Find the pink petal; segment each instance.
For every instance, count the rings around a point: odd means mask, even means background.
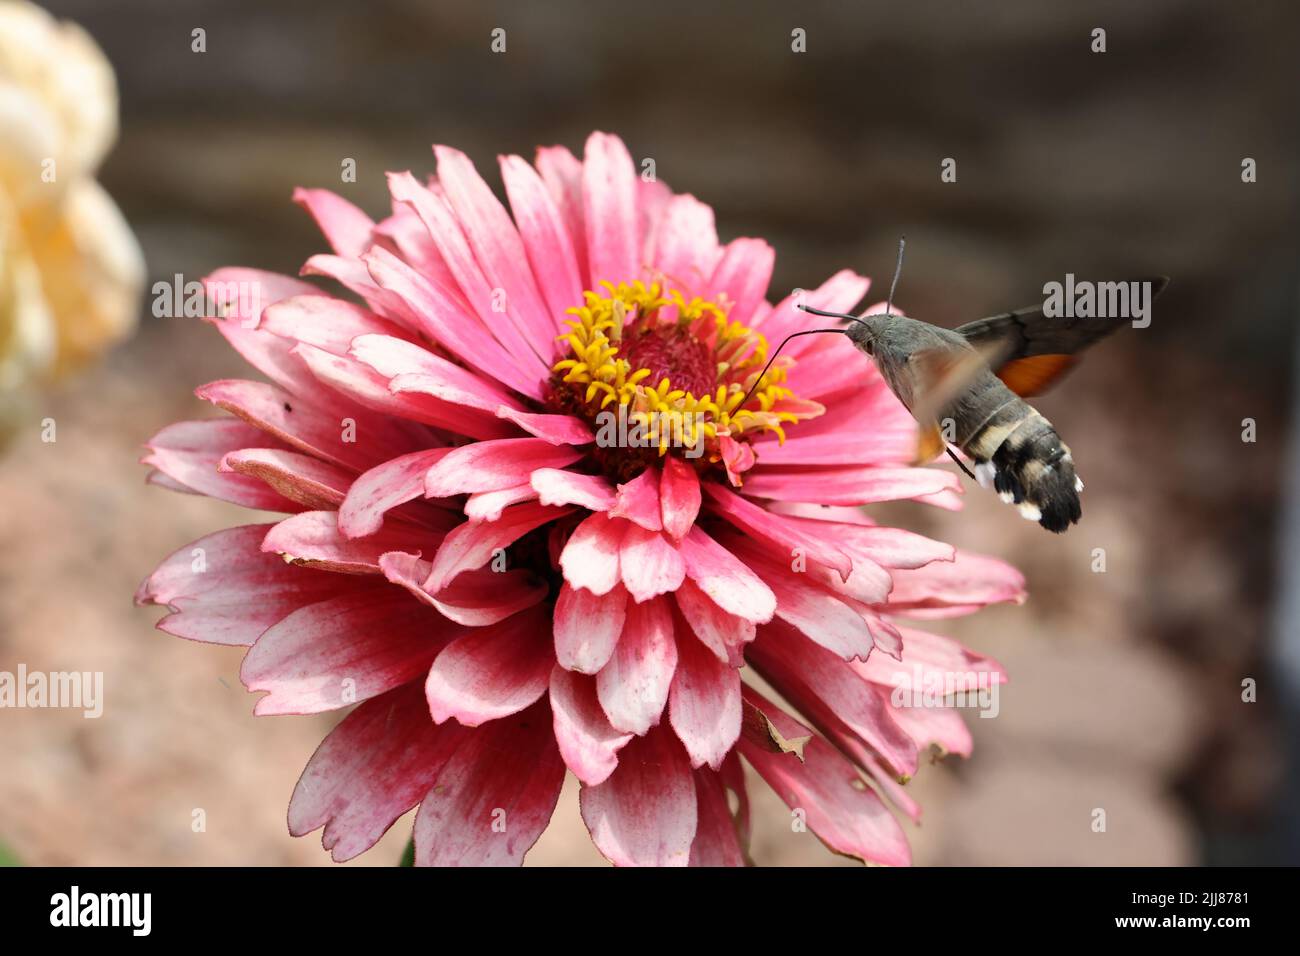
[[[390,826],[422,798],[452,755],[472,732],[454,723],[436,725],[431,721],[419,683],[412,683],[361,704],[333,729],[314,753],[295,788],[288,810],[289,832],[298,837],[324,825],[322,843],[337,863],[351,859],[373,846]]]
[[[803,749],[803,761],[794,753],[774,753],[746,737],[742,737],[739,747],[746,759],[788,805],[805,813],[809,827],[831,850],[867,861],[893,865],[910,865],[911,854],[901,827],[877,795],[861,779],[850,763],[819,737],[809,739]],[[792,738],[810,735],[808,730],[751,689],[745,688],[745,700],[760,710],[782,736]]]
[[[218,471],[219,464],[229,452],[251,445],[258,446],[278,444],[267,435],[241,422],[224,419],[176,423],[163,429],[148,442],[149,453],[142,457],[141,463],[153,466],[173,481],[194,492],[259,510],[292,512],[301,508],[297,502],[282,495],[257,478]]]
[[[262,551],[279,555],[286,561],[323,570],[349,574],[381,574],[379,559],[385,552],[396,551],[415,553],[434,550],[442,539],[442,534],[411,526],[395,523],[364,539],[349,539],[342,535],[337,526],[337,512],[312,510],[277,523],[266,536],[261,546]]]
[[[942,684],[952,686],[954,690],[975,690],[992,683],[1004,683],[1008,680],[1005,668],[994,659],[968,649],[953,639],[908,627],[900,628],[905,646],[903,661],[887,660],[873,656],[866,661],[854,662],[852,666],[865,679],[891,689],[897,687],[911,688],[916,684],[915,677],[918,673],[923,681],[937,679]]]
[[[256,703],[255,714],[308,714],[337,709],[374,697],[423,675],[453,632],[450,625],[437,614],[397,588],[371,585],[297,610],[267,630],[246,655],[239,675],[251,692],[270,692]]]
[[[554,632],[556,657],[561,667],[586,674],[595,674],[605,666],[614,652],[626,620],[627,592],[620,586],[603,595],[597,595],[583,588],[575,588],[564,582],[557,599],[554,614]]]
[[[549,508],[530,502],[508,508],[499,520],[492,522],[466,522],[449,532],[436,554],[428,579],[424,583],[425,589],[435,593],[446,587],[459,573],[486,565],[498,550],[502,550],[529,532],[568,513],[567,509]]]
[[[518,866],[549,823],[563,785],[564,769],[543,702],[525,712],[473,730],[437,775],[435,783],[422,800],[414,825],[415,859],[419,866]]]
[[[550,364],[541,356],[551,354],[532,345],[526,333],[535,334],[507,299],[505,314],[494,311],[494,284],[488,281],[459,222],[446,200],[422,186],[408,173],[389,174],[389,187],[394,198],[411,206],[424,222],[458,284],[462,296],[495,339],[510,353],[519,369],[540,381],[547,377]],[[505,289],[508,296],[516,293],[516,289]],[[554,349],[554,339],[544,346]]]
[[[385,513],[424,494],[424,473],[449,452],[449,448],[436,448],[410,453],[384,462],[365,472],[352,483],[339,509],[338,527],[347,537],[361,537],[372,534],[382,526]]]
[[[561,468],[581,458],[581,453],[567,446],[556,446],[537,438],[515,438],[478,442],[457,447],[431,467],[425,477],[425,494],[429,497],[449,497],[460,493],[494,491],[528,484],[532,472],[541,468]]]
[[[695,635],[722,662],[738,668],[743,662],[743,647],[755,638],[756,630],[754,623],[726,612],[706,596],[689,578],[674,594],[679,611]]]
[[[494,491],[478,492],[469,496],[465,503],[464,514],[473,521],[498,521],[509,506],[522,502],[535,500],[539,497],[530,484],[525,484]]]
[[[517,403],[504,389],[436,355],[419,345],[388,335],[363,334],[352,339],[348,353],[390,381],[397,378],[418,376],[423,385],[422,392],[442,400],[495,415],[502,405],[513,406]]]
[[[617,485],[615,506],[609,510],[610,517],[621,517],[633,522],[650,531],[658,531],[662,529],[662,524],[659,493],[659,480],[657,471],[648,468],[631,481]]]
[[[550,699],[554,722],[554,734],[565,764],[584,784],[593,786],[604,782],[617,767],[619,750],[635,736],[617,731],[610,725],[598,700],[594,678],[568,670],[557,664],[550,677]]]
[[[344,417],[267,384],[249,381],[225,380],[210,383],[195,390],[197,395],[303,452],[348,469],[359,471],[412,450],[410,433],[370,413],[358,410]],[[345,441],[350,430],[365,437],[364,441]],[[355,423],[349,430],[348,421]]]
[[[575,588],[585,588],[596,595],[607,594],[619,581],[618,557],[627,522],[612,519],[601,513],[594,513],[579,524],[565,545],[560,558],[560,563],[565,580]]]
[[[505,187],[532,271],[545,298],[551,316],[560,316],[569,308],[581,303],[583,287],[574,246],[574,238],[583,239],[582,233],[571,233],[558,206],[538,173],[522,157],[510,156],[499,160]]]
[[[422,328],[419,318],[408,303],[399,295],[378,283],[369,272],[367,265],[373,255],[388,252],[377,245],[358,258],[345,258],[329,255],[316,255],[309,258],[299,272],[303,275],[317,275],[334,279],[363,300],[370,309],[379,315],[409,329],[416,330]]]
[[[894,707],[891,712],[893,718],[900,727],[919,747],[928,748],[932,745],[937,746],[945,753],[969,757],[973,748],[973,739],[959,710],[945,706]]]
[[[438,180],[465,233],[488,282],[496,289],[504,290],[506,313],[532,347],[549,365],[554,361],[556,331],[558,324],[544,302],[531,270],[526,250],[513,221],[464,153],[445,146],[434,146],[438,167]]]
[[[373,221],[356,206],[334,193],[327,190],[296,188],[292,199],[310,213],[336,253],[342,256],[359,256],[370,244]]]
[[[694,295],[708,296],[711,291],[709,280],[722,253],[719,247],[712,208],[690,195],[676,195],[669,199],[651,237],[650,263],[669,279],[669,283],[689,300]]]
[[[771,279],[776,254],[770,245],[759,239],[741,238],[733,241],[725,247],[707,285],[712,295],[723,295],[734,304],[728,314],[728,320],[749,325],[757,307],[762,302]]]
[[[512,355],[504,348],[458,296],[411,269],[408,265],[382,249],[374,249],[364,257],[365,266],[376,283],[403,302],[417,328],[470,366],[523,394],[535,399],[541,399],[544,376],[538,368],[519,365]]]
[[[611,724],[617,729],[641,735],[658,723],[667,700],[678,657],[671,614],[666,600],[657,599],[628,606],[623,631],[613,655],[597,676],[596,682],[599,699]]]
[[[259,328],[286,339],[311,345],[336,355],[348,355],[352,340],[363,335],[374,335],[409,340],[409,335],[402,327],[382,319],[360,306],[327,295],[313,294],[296,296],[273,304],[263,312]]]
[[[763,623],[770,620],[776,609],[776,599],[769,587],[736,557],[695,526],[681,542],[679,550],[685,562],[687,574],[712,601],[725,611],[752,623]]]
[[[748,563],[776,596],[776,616],[808,635],[819,644],[845,659],[856,657],[866,659],[875,644],[870,627],[852,600],[836,593],[812,580],[808,575],[791,572],[756,554],[746,553]]]
[[[943,617],[966,613],[988,604],[1002,602],[1024,603],[1026,594],[1023,575],[1012,566],[998,559],[959,550],[952,562],[935,562],[914,570],[899,570],[894,572],[895,586],[889,597],[889,610],[901,613],[905,611],[911,616]]]
[[[568,415],[529,413],[522,412],[503,404],[496,409],[497,416],[509,420],[530,434],[556,445],[577,445],[588,444],[594,441],[594,436],[586,424],[579,419]]]
[[[474,726],[522,711],[544,695],[555,660],[547,619],[541,608],[514,615],[496,626],[473,628],[450,644],[438,657],[429,672],[425,688],[431,714],[438,723],[453,718],[467,726]]]
[[[545,598],[548,590],[545,584],[536,580],[530,572],[521,569],[498,572],[485,569],[464,572],[446,588],[433,596],[421,587],[431,565],[410,554],[402,552],[387,552],[380,557],[379,566],[388,580],[405,588],[419,600],[435,608],[446,618],[467,627],[483,627],[498,623],[518,612],[535,605]]]
[[[775,560],[788,563],[794,558],[796,549],[808,560],[838,573],[843,580],[847,580],[853,567],[852,561],[829,535],[814,533],[798,522],[767,510],[732,492],[715,482],[706,482],[703,489],[709,497],[711,510],[749,534],[756,544],[760,541],[767,545],[764,551]]]
[[[717,771],[739,736],[741,727],[741,682],[739,672],[720,660],[698,640],[689,634],[679,634],[677,638],[678,661],[670,692],[670,723],[688,753],[693,768],[706,764]]]
[[[466,393],[448,385],[446,380],[422,373],[398,375],[390,379],[370,366],[349,356],[338,356],[300,342],[293,353],[301,357],[316,378],[336,391],[349,397],[362,406],[384,415],[429,425],[473,438],[490,439],[512,434],[512,430],[496,419],[495,413],[473,408],[468,402]],[[420,444],[427,444],[427,432],[417,437],[401,449],[406,451]],[[414,434],[413,425],[402,423]]]
[[[351,473],[336,466],[300,453],[268,448],[252,448],[228,453],[222,460],[218,470],[232,472],[262,481],[273,490],[305,507],[315,509],[336,507],[342,502],[353,477]]]
[[[535,164],[554,201],[564,222],[567,233],[573,239],[573,250],[577,264],[580,285],[585,288],[592,286],[588,262],[582,185],[583,173],[582,163],[565,147],[538,147]]]
[[[816,326],[812,324],[812,316],[796,307],[800,303],[829,311],[846,312],[853,307],[865,296],[871,281],[848,270],[840,270],[815,290],[804,290],[787,297],[771,309],[761,323],[761,330],[771,344],[779,342],[792,332]],[[808,336],[791,342],[790,351],[797,356],[802,351],[795,348],[797,343],[827,337],[823,336]]]
[[[659,494],[662,524],[664,529],[674,541],[680,541],[690,530],[697,518],[701,503],[700,481],[695,469],[677,457],[669,455],[665,457],[660,479]]]
[[[531,485],[538,493],[543,504],[550,505],[575,505],[594,512],[607,512],[615,501],[614,490],[603,476],[582,474],[556,469],[538,469],[533,472],[530,478]]]
[[[704,867],[740,867],[746,865],[745,854],[740,842],[737,826],[730,809],[726,786],[721,775],[704,769],[694,771],[696,791],[698,823],[690,854],[690,865]]]
[[[826,713],[833,716],[873,749],[895,773],[910,776],[916,772],[918,756],[917,746],[893,719],[896,709],[891,707],[885,694],[877,692],[852,666],[807,636],[792,628],[769,625],[747,652],[747,657],[780,694],[815,722]]]
[[[171,611],[155,625],[167,633],[191,640],[230,645],[251,645],[264,630],[302,606],[326,599],[337,591],[338,582],[329,575],[284,564],[279,556],[260,553],[260,544],[272,524],[255,524],[223,530],[199,539],[171,554],[140,586],[135,597],[136,604],[163,604]]]
[[[588,287],[593,289],[602,279],[616,283],[637,278],[641,272],[637,226],[637,178],[632,158],[621,140],[610,134],[595,132],[587,139],[582,181],[584,215],[591,282]]]
[[[638,603],[676,590],[685,579],[686,565],[678,551],[661,532],[647,530],[640,525],[628,523],[619,550],[619,567],[624,585]]]
[[[805,470],[782,473],[767,469],[759,470],[746,480],[745,492],[754,497],[837,505],[859,505],[877,502],[921,497],[947,490],[960,492],[960,483],[954,473],[931,468],[883,467],[863,467],[840,469]]]
[[[618,866],[686,866],[698,821],[693,775],[681,746],[667,729],[658,729],[630,741],[620,753],[618,765],[609,778],[598,786],[583,787],[580,797],[581,813],[594,842],[603,855]]]

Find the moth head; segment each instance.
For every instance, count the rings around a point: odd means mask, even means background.
[[[852,342],[860,349],[868,355],[874,355],[874,350],[878,329],[874,323],[856,317],[844,330]]]

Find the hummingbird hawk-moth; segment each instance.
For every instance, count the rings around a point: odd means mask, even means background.
[[[848,328],[809,330],[794,335],[828,332],[845,333],[858,349],[873,359],[886,383],[919,423],[918,461],[929,461],[946,451],[966,473],[986,487],[990,484],[1003,500],[1018,506],[1021,514],[1050,531],[1061,533],[1082,516],[1079,494],[1083,489],[1070,450],[1047,419],[1025,400],[1049,389],[1077,362],[1079,352],[1132,320],[1132,316],[1098,316],[1086,308],[1087,315],[1059,315],[1059,309],[1036,305],[974,321],[952,330],[892,313],[893,287],[884,314],[853,316],[799,306],[811,314],[850,320]],[[1151,301],[1167,284],[1167,277],[1137,280]],[[953,446],[975,464],[973,474],[953,451]]]

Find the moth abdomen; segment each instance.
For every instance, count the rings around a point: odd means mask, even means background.
[[[976,462],[976,474],[991,482],[994,489],[1005,502],[1017,505],[1023,516],[1054,532],[1062,532],[1081,517],[1079,493],[1082,489],[1070,452],[1053,427],[1039,412],[1020,399],[1009,402],[977,430],[963,448]]]

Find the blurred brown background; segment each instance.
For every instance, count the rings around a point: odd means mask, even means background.
[[[293,271],[324,243],[289,197],[294,185],[333,187],[376,216],[386,210],[385,169],[430,170],[433,141],[465,148],[494,182],[494,156],[559,142],[578,150],[590,129],[614,130],[672,186],[714,204],[722,236],[763,235],[778,249],[775,289],[805,286],[846,265],[886,283],[899,233],[910,241],[898,299],[909,314],[949,325],[1034,301],[1050,279],[1161,273],[1174,277],[1150,327],[1108,341],[1041,407],[1070,442],[1088,485],[1082,526],[1052,537],[972,488],[962,514],[901,505],[901,520],[950,541],[1008,558],[1027,572],[1031,600],[937,628],[1001,659],[1012,673],[998,720],[975,720],[976,755],[925,769],[913,784],[925,806],[925,826],[910,829],[919,864],[1300,862],[1288,731],[1286,657],[1295,629],[1275,619],[1288,559],[1280,538],[1297,290],[1298,7],[1292,3],[752,2],[724,7],[677,0],[622,4],[294,0],[50,0],[45,7],[88,28],[117,67],[122,101],[122,138],[100,177],[138,232],[153,281],[198,277],[223,264]],[[206,532],[249,519],[235,507],[144,486],[138,445],[166,422],[213,413],[190,393],[200,382],[242,373],[242,362],[196,320],[145,318],[136,339],[43,401],[0,463],[0,668],[105,670],[107,705],[99,721],[55,710],[0,712],[0,836],[28,863],[327,863],[316,836],[292,840],[283,813],[296,777],[333,718],[254,718],[237,676],[239,651],[190,644],[152,630],[157,611],[132,608],[132,590],[165,554]],[[791,834],[786,809],[762,786],[751,787],[760,812],[753,854],[760,864],[838,862],[808,834]],[[596,862],[569,790],[531,863]],[[394,863],[406,838],[401,825],[359,863]],[[58,443],[40,443],[39,420],[58,420]],[[339,183],[342,158],[357,159],[358,182]],[[1258,183],[1242,184],[1242,157],[1258,161]],[[507,53],[489,51],[492,28],[507,29]],[[943,158],[957,159],[958,182],[940,183]],[[1241,702],[1244,678],[1259,681],[1259,703]],[[1108,832],[1091,832],[1092,808],[1107,809]],[[1107,30],[1107,53],[1089,51],[1094,27]],[[190,52],[193,28],[207,30],[207,53]],[[807,30],[807,53],[791,53],[793,28]],[[206,809],[207,832],[191,833],[192,809]],[[1245,417],[1258,421],[1258,442],[1241,440]],[[1096,547],[1106,548],[1107,572],[1091,571]]]

